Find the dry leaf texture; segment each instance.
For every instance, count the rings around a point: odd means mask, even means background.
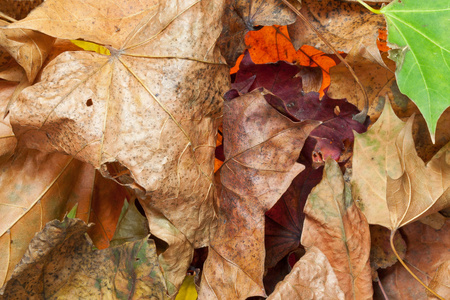
[[[228,64],[232,67],[236,62],[237,58],[243,53],[246,48],[245,39],[246,32],[256,30],[261,26],[282,25],[286,25],[294,23],[296,19],[295,14],[283,4],[281,0],[228,0],[223,18],[224,27],[218,42],[220,49]]]
[[[283,281],[277,284],[275,290],[268,298],[268,300],[273,300],[296,299],[300,300],[307,299],[315,300],[324,299],[345,299],[344,294],[340,287],[335,274],[327,258],[318,248],[313,246],[306,253],[294,266],[292,270]]]
[[[369,263],[370,245],[370,233],[368,224],[364,216],[352,200],[350,188],[346,185],[338,164],[329,157],[325,165],[323,179],[312,191],[308,198],[304,211],[306,215],[301,242],[307,249],[312,246],[318,247],[327,257],[339,281],[339,285],[345,294],[345,299],[371,299],[373,294],[371,272]]]
[[[374,125],[365,133],[355,135],[353,162],[352,191],[354,199],[365,215],[369,223],[381,225],[389,228],[390,221],[386,199],[387,174],[395,178],[401,176],[402,172],[400,161],[395,144],[395,140],[400,132],[404,127],[404,123],[395,114],[391,107],[389,99],[386,99],[384,109],[380,117]]]
[[[165,299],[165,288],[162,275],[158,264],[154,242],[145,238],[139,241],[112,248],[96,251],[92,250],[92,243],[87,239],[86,232],[88,227],[82,220],[65,218],[62,222],[56,220],[49,222],[43,230],[32,240],[26,253],[14,272],[12,279],[6,284],[2,299],[60,299],[68,296],[83,299],[97,299],[101,298],[116,299]]]
[[[439,295],[443,297],[446,299],[450,298],[450,260],[447,260],[439,266],[438,270],[436,271],[435,275],[429,285],[429,287],[433,290]],[[435,299],[437,298],[430,294],[429,292],[428,297],[428,299]]]
[[[155,210],[160,213],[195,247],[206,246],[208,238],[209,224],[214,214],[212,202],[215,137],[222,108],[221,94],[228,85],[228,70],[215,44],[222,29],[219,21],[223,12],[224,1],[165,1],[149,0],[140,2],[118,1],[91,1],[77,2],[66,1],[46,1],[25,19],[10,26],[36,30],[58,38],[87,40],[110,48],[111,56],[82,51],[65,52],[52,61],[43,72],[41,81],[23,92],[11,110],[14,126],[22,141],[29,147],[68,153],[99,168],[103,175],[116,178],[120,183],[133,187],[143,200],[143,206],[146,211]],[[164,231],[157,223],[149,225],[153,230]],[[119,172],[111,172],[113,165]]]
[[[397,137],[396,142],[397,150],[403,172],[401,176],[397,178],[387,177],[386,200],[390,215],[390,228],[395,229],[450,206],[450,142],[445,145],[427,164],[417,155],[412,134],[412,128],[414,117],[413,115],[408,121]]]
[[[225,102],[224,115],[224,147],[225,161],[220,171],[221,195],[219,202],[217,229],[211,239],[208,258],[205,263],[199,299],[244,299],[250,296],[265,295],[262,280],[264,269],[264,213],[272,207],[289,186],[292,180],[303,168],[296,161],[306,138],[319,122],[313,121],[296,123],[281,114],[266,102],[264,95],[268,91],[259,89]]]
[[[362,6],[358,3],[346,3],[336,0],[323,1],[309,0],[302,0],[302,7],[300,11],[335,49],[348,53],[355,47],[362,52],[364,57],[379,64],[384,65],[376,43],[379,28],[385,28],[385,22],[383,16],[374,14]],[[300,19],[293,24],[288,26],[289,33],[295,47],[297,49],[304,45],[310,45],[327,53],[332,53],[332,50],[328,48],[315,32]]]

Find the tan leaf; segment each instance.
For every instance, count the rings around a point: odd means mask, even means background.
[[[383,16],[374,14],[369,11],[358,3],[346,3],[336,0],[325,1],[305,0],[301,0],[302,6],[300,11],[324,37],[327,40],[339,51],[348,53],[355,47],[362,53],[364,57],[379,64],[384,65],[380,52],[376,44],[376,40],[378,36],[378,28],[385,28],[385,22]],[[288,26],[289,34],[296,49],[304,45],[309,45],[328,53],[333,53],[312,30],[302,21],[299,19],[293,24]]]
[[[395,144],[395,139],[405,125],[394,113],[388,99],[386,100],[382,114],[375,124],[366,132],[361,134],[355,133],[353,160],[352,188],[353,196],[357,204],[365,215],[369,224],[377,224],[389,228],[390,221],[386,197],[387,173],[392,177],[398,177],[402,174],[402,170],[400,161]]]
[[[8,115],[6,118],[0,118],[0,164],[4,163],[7,160],[11,157],[16,146],[17,141],[11,127],[9,117]],[[4,111],[9,99],[16,89],[17,83],[8,82],[0,81],[0,112]]]
[[[344,181],[343,176],[337,163],[333,159],[328,158],[325,165],[323,179],[311,192],[305,205],[304,212],[306,216],[301,241],[306,248],[316,246],[326,255],[339,281],[339,285],[345,294],[345,299],[371,299],[373,293],[371,271],[369,263],[370,245],[370,233],[368,224],[364,216],[352,200],[350,188]]]
[[[386,201],[388,206],[391,223],[388,228],[395,229],[443,209],[450,205],[450,142],[441,149],[426,165],[418,156],[414,147],[414,141],[412,135],[413,115],[401,131],[396,139],[396,143],[398,154],[403,171],[402,175],[393,179],[388,173],[386,191]]]
[[[320,123],[315,121],[296,123],[281,114],[268,104],[264,97],[265,91],[255,90],[225,103],[224,114],[224,147],[225,160],[220,173],[221,191],[218,207],[217,229],[211,236],[208,258],[205,263],[199,299],[244,299],[251,296],[264,296],[263,278],[265,253],[264,248],[264,213],[272,207],[288,187],[293,179],[304,167],[296,162],[307,135]]]
[[[305,255],[296,263],[290,273],[286,276],[284,280],[278,283],[273,293],[268,298],[268,300],[273,300],[296,299],[300,300],[305,299],[344,299],[344,294],[340,287],[335,274],[327,258],[318,248],[313,246],[309,248]]]
[[[16,28],[10,28],[14,23],[4,27],[0,27],[0,46],[4,48],[17,62],[25,71],[29,83],[32,83],[41,68],[51,49],[55,39],[45,34],[31,30]]]
[[[450,297],[450,260],[447,260],[439,266],[439,267],[429,285],[430,288],[445,299],[449,299]],[[436,297],[432,295],[428,294],[428,299],[436,299]]]
[[[450,259],[450,236],[448,233],[450,229],[450,219],[447,219],[446,224],[441,230],[436,230],[426,225],[419,222],[414,222],[403,227],[399,230],[406,243],[407,250],[404,259],[407,264],[414,272],[425,284],[429,284],[438,268],[441,264]],[[425,288],[416,281],[398,261],[394,266],[378,272],[385,291],[389,299],[426,299],[427,295]],[[379,290],[375,289],[374,299],[384,299]]]
[[[364,57],[364,52],[361,52],[362,48],[354,48],[345,58],[347,62],[351,65],[359,80],[365,88],[369,101],[369,110],[368,114],[373,122],[379,117],[380,113],[377,109],[378,107],[379,97],[385,97],[386,93],[393,93],[392,88],[395,88],[395,63],[391,60],[387,59],[387,53],[383,53],[381,57],[387,67],[381,66],[378,62],[374,62]],[[331,83],[327,94],[334,98],[345,98],[351,103],[355,105],[361,110],[364,108],[364,96],[362,91],[358,86],[356,81],[347,68],[342,62],[330,69]],[[413,106],[411,101],[409,105]],[[401,109],[405,110],[402,106]]]
[[[229,85],[229,71],[215,44],[222,29],[219,21],[224,9],[224,1],[163,1],[149,0],[130,3],[124,0],[86,1],[82,2],[47,0],[23,20],[10,26],[37,30],[58,38],[87,40],[108,47],[112,54],[108,56],[86,51],[65,52],[49,63],[42,73],[41,82],[23,91],[11,112],[15,129],[28,147],[67,153],[100,169],[103,175],[135,189],[146,213],[155,210],[163,215],[187,240],[191,247],[202,247],[208,244],[210,223],[214,216],[213,191],[214,154],[217,128],[222,112],[222,94]],[[150,219],[149,228],[159,227]],[[176,276],[184,278],[186,270]],[[114,165],[118,172],[112,170]]]
[[[36,232],[43,228],[44,224],[56,218],[61,218],[66,212],[64,208],[79,174],[82,163],[68,156],[60,154],[46,154],[36,150],[22,150],[15,154],[12,158],[1,165],[0,182],[0,235],[0,248],[2,252],[0,259],[0,284],[4,284],[5,280],[9,279],[15,266],[20,260]]]
[[[128,243],[121,246],[96,251],[92,250],[93,245],[88,239],[86,233],[88,227],[82,220],[65,218],[62,222],[55,220],[48,223],[45,227],[31,242],[28,250],[15,270],[11,279],[5,287],[3,296],[7,298],[26,299],[33,297],[40,299],[60,299],[68,296],[83,299],[98,299],[102,298],[115,299],[121,298],[134,299],[165,299],[165,288],[157,260],[155,245],[153,241],[145,238],[136,242]]]

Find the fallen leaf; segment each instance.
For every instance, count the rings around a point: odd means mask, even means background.
[[[281,282],[277,285],[275,291],[267,298],[268,300],[287,299],[345,299],[344,294],[339,285],[339,283],[333,270],[326,256],[321,252],[319,248],[312,246],[306,253],[295,265],[290,274]]]
[[[238,57],[243,53],[246,48],[244,37],[250,31],[257,30],[261,26],[282,25],[287,25],[295,22],[297,16],[279,0],[226,0],[226,7],[223,19],[224,27],[218,42],[221,51],[227,62],[230,66],[234,65]]]
[[[244,299],[251,296],[265,296],[263,284],[264,262],[264,213],[271,208],[286,190],[294,177],[303,169],[301,165],[295,162],[309,132],[318,124],[314,121],[293,122],[281,114],[267,103],[264,96],[269,91],[259,89],[235,98],[226,98],[224,113],[224,145],[225,161],[220,171],[221,192],[218,205],[217,229],[211,237],[208,257],[205,263],[199,295],[199,299]]]
[[[411,117],[399,134],[396,140],[396,144],[403,173],[399,178],[392,178],[388,173],[386,191],[386,200],[389,211],[390,221],[389,227],[393,230],[445,208],[450,205],[450,142],[446,145],[426,164],[418,157],[414,147],[412,132],[413,117]]]
[[[385,65],[384,64],[377,46],[376,42],[378,35],[378,28],[386,27],[383,18],[372,13],[358,3],[347,3],[336,0],[323,1],[307,0],[302,0],[302,7],[300,11],[335,49],[348,53],[355,47],[362,52],[364,57],[381,65]],[[306,44],[328,53],[333,53],[316,34],[313,30],[299,18],[294,24],[288,26],[289,33],[296,50]]]
[[[80,39],[108,47],[112,56],[85,51],[65,52],[49,63],[42,73],[40,82],[25,90],[10,111],[16,132],[27,146],[50,151],[58,151],[70,154],[100,170],[103,175],[135,190],[147,215],[154,209],[178,230],[178,240],[185,239],[190,247],[202,247],[208,244],[210,223],[214,216],[213,200],[213,163],[217,129],[222,113],[222,94],[228,86],[229,70],[215,45],[222,28],[219,21],[224,9],[224,2],[185,1],[147,1],[130,4],[126,1],[91,1],[85,2],[46,1],[23,20],[11,26],[36,30],[55,37],[67,39]],[[174,233],[167,228],[162,228],[150,218],[148,227],[169,238]],[[181,269],[175,284],[181,284],[186,271]],[[112,165],[117,167],[118,173],[111,170]],[[32,117],[24,111],[32,111]],[[168,229],[167,235],[161,232]],[[188,262],[178,264],[185,266]]]
[[[422,281],[429,284],[438,268],[443,263],[450,259],[450,236],[448,233],[450,229],[450,220],[448,219],[445,226],[440,230],[436,230],[426,225],[419,222],[415,222],[398,229],[406,243],[407,250],[404,260],[406,263]],[[398,261],[395,265],[384,270],[379,270],[379,276],[386,293],[390,299],[427,299],[427,294],[423,286],[419,284]],[[378,288],[375,288],[375,299],[384,299]]]
[[[265,224],[265,246],[266,250],[265,267],[270,268],[274,267],[282,258],[292,251],[302,246],[300,242],[305,214],[304,216],[303,210],[308,196],[311,191],[322,179],[323,168],[314,169],[309,161],[303,160],[300,162],[305,165],[305,169],[300,174],[296,176],[287,190],[272,208],[266,213]]]
[[[57,153],[51,154],[46,154],[36,150],[22,150],[15,153],[12,158],[1,165],[0,182],[0,217],[2,221],[0,225],[0,248],[3,254],[0,258],[0,285],[9,279],[15,266],[20,260],[36,232],[43,228],[44,224],[56,218],[61,218],[66,212],[65,205],[72,192],[73,187],[79,176],[84,175],[80,171],[82,163],[68,156]]]
[[[193,275],[186,275],[186,276],[175,299],[176,300],[197,300],[198,295],[197,292],[195,284],[195,276]]]
[[[6,118],[0,118],[0,164],[9,159],[12,155],[16,146],[17,141],[11,127],[10,123],[9,116],[6,116]],[[0,112],[3,111],[7,104],[9,97],[13,94],[15,89],[16,89],[17,83],[8,82],[0,81]]]
[[[308,250],[311,246],[316,246],[326,255],[336,275],[340,287],[345,294],[345,299],[372,299],[372,277],[369,263],[370,245],[370,233],[368,224],[364,216],[352,200],[350,188],[345,182],[338,164],[329,157],[326,162],[322,181],[313,189],[308,198],[304,211],[306,216],[301,241],[302,245]]]
[[[377,224],[389,228],[390,222],[388,208],[386,200],[387,175],[396,178],[402,175],[402,167],[397,152],[395,141],[398,135],[405,125],[395,114],[392,109],[389,99],[386,99],[383,112],[377,121],[367,132],[360,134],[355,134],[354,150],[353,151],[352,187],[353,197],[359,207],[366,217],[369,224]]]
[[[396,62],[396,74],[397,82],[401,92],[407,95],[418,107],[425,119],[433,142],[435,138],[436,126],[438,119],[445,109],[450,106],[450,101],[447,96],[450,92],[450,86],[446,83],[450,75],[450,67],[448,63],[450,59],[450,53],[448,49],[450,42],[449,36],[445,30],[441,30],[443,24],[448,24],[448,1],[434,1],[430,4],[419,1],[403,0],[396,0],[379,10],[385,16],[388,29],[388,41],[391,48],[389,57]]]
[[[2,3],[2,7],[1,11],[7,15],[17,20],[19,20],[25,17],[30,11],[43,2],[43,0],[35,0],[31,1],[3,1]]]
[[[441,296],[447,299],[450,298],[450,260],[446,261],[440,265],[433,278],[429,284],[429,287]],[[438,299],[433,295],[432,295],[428,294],[428,299]]]
[[[125,200],[122,208],[122,212],[119,219],[114,235],[110,243],[111,246],[115,246],[120,245],[126,242],[130,242],[141,239],[149,235],[148,220],[137,210],[134,199],[129,203]]]
[[[93,245],[86,236],[87,226],[82,220],[65,218],[62,222],[55,220],[48,223],[45,227],[31,242],[28,250],[15,270],[11,279],[4,288],[3,298],[9,298],[22,299],[36,297],[40,299],[55,299],[69,296],[87,299],[98,298],[116,298],[139,299],[145,298],[166,299],[163,278],[158,265],[155,246],[153,241],[147,238],[120,246],[96,251],[92,250]]]
[[[353,141],[353,130],[363,133],[366,129],[367,123],[361,124],[351,118],[359,112],[355,106],[341,99],[332,99],[326,95],[319,101],[319,93],[313,92],[305,94],[302,88],[302,78],[298,75],[302,69],[295,65],[283,61],[270,64],[254,64],[247,52],[240,64],[240,67],[232,87],[243,93],[262,87],[270,91],[265,97],[267,101],[281,112],[295,121],[312,120],[318,120],[323,122],[310,135],[304,146],[312,153],[315,165],[323,165],[326,157],[330,156],[338,160]],[[227,93],[237,93],[232,90]]]

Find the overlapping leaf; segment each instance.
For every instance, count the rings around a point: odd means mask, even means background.
[[[207,245],[209,224],[215,212],[212,206],[214,148],[218,122],[221,115],[221,94],[228,84],[228,68],[223,62],[215,43],[222,29],[219,21],[224,9],[222,1],[210,2],[192,0],[188,1],[148,1],[131,3],[124,1],[91,1],[74,3],[70,1],[47,1],[14,27],[33,29],[58,38],[87,40],[110,48],[111,56],[88,52],[65,52],[52,61],[43,72],[41,82],[23,92],[11,112],[15,128],[23,141],[30,147],[69,153],[101,170],[103,175],[114,178],[121,183],[133,187],[144,200],[143,205],[146,212],[154,209],[178,230],[181,239],[187,239],[186,247],[199,247]],[[156,231],[164,231],[156,221],[149,227]],[[180,284],[187,270],[181,270],[176,285]]]
[[[344,294],[340,287],[335,274],[326,256],[316,247],[311,247],[303,257],[298,261],[289,275],[281,282],[277,286],[275,290],[268,298],[268,300],[301,299],[344,299]]]
[[[315,246],[326,255],[338,279],[340,287],[345,294],[345,299],[372,299],[372,286],[371,269],[369,264],[370,242],[369,226],[364,216],[352,200],[350,188],[345,182],[338,164],[329,157],[325,163],[323,179],[312,191],[308,198],[305,208],[306,215],[301,242],[307,248]]]
[[[55,220],[48,223],[45,227],[31,242],[28,250],[24,257],[14,271],[12,278],[7,284],[4,289],[3,299],[16,298],[24,299],[37,297],[44,299],[55,299],[68,296],[87,299],[102,298],[115,298],[140,299],[144,298],[165,299],[165,288],[163,279],[157,259],[156,251],[153,241],[146,238],[139,241],[104,250],[92,251],[92,244],[86,236],[87,226],[82,220],[65,218],[62,222]]]
[[[377,46],[376,41],[378,34],[378,28],[385,27],[383,17],[371,13],[357,3],[351,3],[334,0],[325,1],[303,0],[301,12],[323,36],[327,40],[338,50],[348,53],[354,48],[363,52],[365,58],[384,65]],[[332,53],[332,50],[328,48],[312,29],[299,18],[293,25],[288,26],[289,32],[294,45],[297,49],[306,44],[313,46],[327,53]]]
[[[287,25],[295,22],[296,18],[295,14],[279,0],[226,0],[226,9],[223,17],[224,27],[219,40],[219,45],[222,53],[230,66],[234,65],[237,59],[244,51],[246,47],[244,39],[247,32],[258,29],[261,26],[282,25]]]
[[[254,64],[247,52],[241,62],[239,70],[236,74],[236,78],[232,86],[243,93],[254,90],[259,87],[263,87],[270,91],[265,97],[270,104],[295,121],[312,120],[318,120],[324,122],[309,135],[305,145],[312,155],[314,163],[323,164],[326,157],[330,156],[337,160],[348,150],[353,140],[353,131],[362,132],[366,131],[367,122],[363,125],[351,118],[359,112],[357,108],[343,99],[333,99],[325,95],[320,101],[318,92],[304,93],[302,89],[302,77],[298,74],[302,71],[298,66],[284,62],[280,62],[273,64]]]
[[[409,0],[403,1],[396,0],[379,11],[385,15],[388,29],[388,41],[394,50],[390,50],[390,58],[396,61],[396,77],[401,92],[405,94],[414,101],[420,110],[426,121],[433,141],[435,136],[437,121],[445,109],[450,106],[448,78],[450,77],[450,39],[447,29],[450,24],[448,1],[434,1],[430,3],[426,2]]]
[[[217,229],[211,239],[208,256],[204,268],[199,298],[212,299],[244,299],[250,296],[265,295],[262,280],[264,269],[264,213],[269,210],[288,187],[294,177],[302,170],[302,166],[295,162],[308,134],[319,123],[312,121],[295,123],[281,114],[267,103],[264,96],[268,91],[259,89],[238,97],[232,97],[232,93],[226,95],[232,100],[225,102],[224,115],[224,146],[225,160],[220,173],[221,191],[219,203]]]

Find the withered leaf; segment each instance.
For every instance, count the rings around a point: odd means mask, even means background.
[[[306,215],[301,242],[307,248],[316,246],[326,255],[339,281],[339,285],[345,294],[345,299],[371,299],[373,293],[371,271],[369,263],[370,245],[370,233],[368,224],[364,216],[352,200],[350,188],[345,182],[338,164],[329,157],[325,163],[323,179],[312,191],[308,198],[304,211]]]
[[[44,70],[40,82],[23,91],[11,112],[15,130],[27,146],[68,153],[100,169],[103,175],[133,188],[137,192],[146,213],[154,209],[163,215],[179,232],[178,240],[185,239],[190,247],[202,247],[208,244],[210,223],[214,215],[212,203],[213,193],[214,152],[217,128],[222,112],[222,95],[229,82],[228,69],[215,44],[222,29],[219,21],[224,9],[224,1],[144,1],[130,3],[126,1],[94,1],[75,2],[65,1],[46,1],[23,20],[10,26],[36,30],[58,38],[87,40],[109,48],[111,56],[85,51],[65,52],[52,61]],[[186,268],[176,275],[176,285],[181,284],[186,272]],[[150,228],[156,229],[159,225],[149,218]]]
[[[302,7],[300,11],[335,49],[348,53],[355,47],[362,53],[365,58],[383,65],[384,64],[377,46],[376,41],[378,34],[378,28],[385,28],[385,22],[383,16],[374,14],[362,6],[358,3],[347,3],[337,0],[322,1],[308,0],[302,0]],[[316,34],[316,33],[300,19],[293,24],[288,26],[289,33],[296,50],[304,45],[310,45],[327,53],[333,53]]]
[[[450,260],[446,261],[440,265],[429,285],[429,287],[433,290],[439,295],[447,299],[450,297]],[[437,299],[431,293],[427,293],[428,295],[428,299]]]
[[[218,41],[219,46],[223,55],[230,66],[234,65],[238,57],[243,53],[246,48],[244,37],[248,31],[258,30],[259,26],[286,25],[294,23],[296,19],[296,15],[279,0],[227,0],[225,12],[223,18],[224,27]]]
[[[9,116],[6,116],[6,118],[0,118],[0,164],[9,159],[13,152],[16,146],[17,142],[16,138],[14,134],[10,123]],[[17,84],[12,82],[0,81],[0,112],[3,111],[7,104],[8,100],[14,92],[16,88]]]
[[[397,258],[394,253],[391,247],[390,242],[390,237],[391,231],[381,226],[375,225],[371,225],[370,228],[371,241],[370,258],[370,263],[373,271],[376,271],[379,267],[384,269],[393,265],[397,262]],[[396,232],[393,242],[394,242],[394,246],[401,259],[403,259],[405,255],[406,249],[406,244],[400,233],[401,232]]]
[[[276,286],[275,290],[268,298],[268,300],[301,299],[345,299],[344,294],[340,287],[335,274],[326,256],[321,252],[319,248],[312,246],[306,253],[294,266],[290,274],[287,275],[285,279]]]
[[[199,298],[212,299],[244,299],[250,296],[264,296],[263,280],[264,266],[264,213],[271,208],[289,186],[292,180],[303,168],[296,160],[307,136],[319,122],[307,121],[299,123],[293,122],[269,105],[263,95],[269,92],[263,89],[254,91],[225,102],[224,115],[224,147],[225,161],[220,171],[221,192],[218,205],[217,229],[211,237],[208,258],[205,262]]]
[[[365,215],[369,224],[376,224],[388,227],[390,223],[386,197],[387,174],[394,178],[400,176],[402,171],[400,162],[395,144],[395,139],[404,127],[404,123],[396,116],[391,107],[389,99],[386,99],[384,109],[381,115],[375,124],[365,133],[355,135],[353,162],[352,191],[354,199]]]
[[[39,299],[55,299],[68,296],[87,299],[99,298],[156,299],[166,299],[164,281],[157,260],[156,249],[153,241],[147,238],[120,246],[96,251],[92,250],[93,245],[87,237],[86,232],[88,227],[82,220],[65,218],[62,222],[55,220],[48,223],[42,231],[33,238],[25,255],[14,271],[11,280],[5,285],[3,299],[11,298],[20,299],[32,298]]]
[[[248,52],[247,52],[241,62],[232,87],[243,93],[262,87],[272,92],[265,95],[267,101],[281,112],[293,120],[297,121],[310,120],[318,120],[323,122],[310,135],[305,144],[305,148],[309,149],[315,164],[323,165],[326,157],[331,156],[338,161],[353,142],[353,131],[362,132],[366,130],[368,123],[362,124],[351,118],[359,112],[357,108],[343,99],[332,99],[326,95],[320,100],[319,93],[315,92],[304,93],[301,74],[302,69],[296,65],[281,61],[276,63],[262,64],[254,64]],[[229,94],[236,93],[232,89]]]

